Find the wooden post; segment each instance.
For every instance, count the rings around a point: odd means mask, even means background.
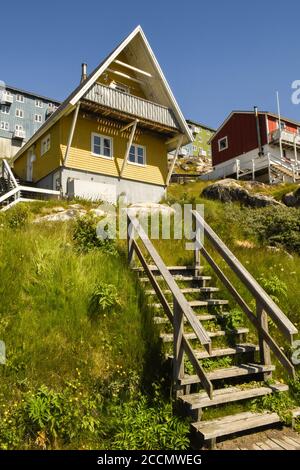
[[[130,266],[132,266],[134,262],[134,250],[133,243],[135,231],[133,225],[130,220],[130,219],[127,214],[127,242],[128,258],[128,262]]]
[[[183,324],[184,326],[183,318],[183,314],[182,310],[179,305],[175,296],[173,296],[173,310],[174,308],[173,317],[174,341],[174,350],[173,369],[173,373],[175,394],[176,398],[183,393],[183,387],[179,385],[179,380],[184,377],[184,350],[182,341],[183,337]]]
[[[259,335],[260,358],[262,364],[267,365],[271,365],[271,359],[270,348],[267,343],[263,339],[261,335]],[[268,333],[268,318],[267,314],[264,310],[260,303],[256,300],[256,308],[257,318],[262,329],[267,333]],[[264,380],[269,380],[272,376],[272,372],[266,372],[268,373],[264,373]]]
[[[195,225],[195,243],[194,256],[194,260],[195,276],[199,276],[201,272],[201,263],[200,252],[201,236],[201,227],[199,223],[197,218],[194,217]]]

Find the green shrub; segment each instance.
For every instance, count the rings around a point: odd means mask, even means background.
[[[118,293],[117,289],[114,285],[105,283],[101,283],[96,286],[91,297],[89,305],[89,314],[91,318],[96,318],[100,315],[110,313],[117,310],[121,304]]]
[[[8,210],[6,214],[5,221],[8,226],[13,229],[19,229],[25,227],[28,222],[29,218],[29,211],[27,207],[25,205],[21,204],[17,204],[17,205]]]
[[[107,253],[115,255],[117,252],[115,244],[115,240],[108,238],[104,240],[99,238],[97,235],[97,225],[98,221],[95,217],[90,215],[86,215],[86,216],[78,218],[75,223],[73,231],[73,239],[78,250],[82,252],[87,252],[91,250],[96,248],[100,248]]]
[[[110,409],[113,421],[112,424],[113,427],[112,448],[116,450],[183,450],[189,448],[189,423],[173,415],[172,410],[172,405],[169,401],[165,402],[161,395],[157,394],[156,398],[152,401],[145,395],[139,394],[131,400],[123,404]]]
[[[287,290],[288,292],[287,286],[284,282],[279,279],[277,275],[272,275],[274,276],[270,277],[261,276],[258,280],[262,286],[270,296],[274,302],[279,303],[280,299],[281,297],[282,299],[287,297]]]

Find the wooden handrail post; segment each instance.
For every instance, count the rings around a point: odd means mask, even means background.
[[[201,259],[200,255],[201,239],[201,227],[197,219],[197,218],[194,217],[195,225],[195,241],[194,258],[195,276],[199,276],[201,272]]]
[[[180,307],[175,296],[173,296],[173,318],[174,340],[174,350],[173,369],[174,385],[175,393],[176,397],[183,394],[183,387],[181,386],[179,381],[184,378],[184,359],[183,336],[184,329],[183,314],[182,310]]]
[[[271,360],[270,347],[260,334],[259,335],[260,358],[262,364],[268,365],[272,364]],[[262,331],[263,329],[268,335],[268,318],[267,314],[264,310],[260,303],[256,300],[256,308],[257,318],[261,327]],[[268,373],[264,373],[264,380],[269,380],[272,376],[272,372],[266,372]]]
[[[128,262],[130,266],[132,266],[134,262],[134,244],[133,244],[135,232],[133,225],[128,215],[127,216],[127,242],[128,258]]]

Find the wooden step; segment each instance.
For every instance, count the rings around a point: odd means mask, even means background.
[[[222,313],[215,315],[217,314],[202,314],[196,315],[197,319],[200,321],[204,321],[217,320],[221,317],[223,316],[230,315],[230,312],[222,312]],[[153,317],[153,319],[154,323],[159,324],[165,324],[169,323],[169,321],[167,317]],[[186,318],[184,318],[184,322],[186,323],[187,322]]]
[[[198,287],[194,288],[191,287],[187,288],[180,288],[180,289],[183,294],[202,293],[209,293],[218,292],[219,290],[219,288],[213,287]],[[155,290],[149,289],[151,290],[146,290],[145,293],[149,295],[156,295],[156,294]],[[171,290],[167,289],[161,291],[165,294],[171,294]]]
[[[191,307],[196,307],[211,306],[228,305],[229,301],[228,300],[220,299],[208,299],[204,300],[193,300],[188,302]]]
[[[210,338],[225,336],[229,333],[230,334],[238,335],[250,333],[248,328],[241,328],[243,327],[235,329],[229,332],[223,330],[213,331],[207,331],[207,335],[208,334]],[[161,332],[160,337],[163,341],[164,342],[172,342],[173,340],[173,334],[171,333],[162,333]],[[195,333],[191,332],[185,332],[185,337],[190,340],[198,339]]]
[[[259,346],[257,345],[250,344],[246,343],[242,343],[233,347],[214,349],[212,349],[212,351],[210,355],[205,351],[194,351],[195,354],[198,359],[200,359],[218,357],[230,355],[234,355],[244,353],[256,352],[259,351]]]
[[[176,275],[173,275],[174,280],[179,281],[185,282],[200,281],[209,281],[211,280],[211,276],[197,276],[189,275],[191,276],[178,275],[174,274]],[[147,277],[141,277],[138,279],[142,282],[150,282],[149,278]],[[156,280],[164,280],[164,278],[162,276],[158,275],[156,276]]]
[[[276,366],[272,365],[265,365],[248,363],[246,364],[242,364],[239,366],[234,366],[226,368],[222,368],[206,373],[208,379],[212,381],[226,379],[235,377],[251,375],[274,371]],[[179,380],[181,385],[189,385],[198,383],[201,381],[197,375],[186,375],[183,379]]]
[[[245,412],[208,421],[202,421],[192,424],[192,428],[198,433],[200,434],[203,440],[209,440],[252,429],[277,423],[281,421],[277,413],[276,413],[266,411],[261,413]]]
[[[286,384],[277,383],[270,385],[264,385],[251,388],[243,388],[243,386],[237,386],[214,390],[212,399],[209,398],[206,392],[202,392],[179,396],[179,399],[185,403],[189,408],[191,410],[209,407],[231,402],[234,402],[257,397],[268,395],[274,392],[281,392],[289,390]]]
[[[188,301],[189,305],[193,308],[199,307],[218,306],[227,305],[229,302],[226,300],[220,299],[222,300],[216,299],[207,299],[205,300],[198,300]],[[155,308],[160,308],[162,307],[161,304],[157,303],[150,303],[151,306]],[[171,301],[170,304],[171,306]]]
[[[167,266],[167,269],[171,272],[175,271],[184,272],[195,271],[195,267],[193,266]],[[159,271],[156,265],[148,265],[149,270],[150,270],[155,273],[155,272],[159,272]],[[138,267],[133,267],[132,270],[138,272],[143,272],[144,270],[144,268],[140,266]]]

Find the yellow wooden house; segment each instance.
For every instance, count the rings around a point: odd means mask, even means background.
[[[14,172],[19,178],[42,188],[60,190],[63,196],[106,200],[115,203],[120,195],[126,195],[128,202],[157,202],[164,196],[180,147],[193,139],[185,120],[141,27],[138,26],[91,74],[87,75],[86,64],[82,64],[82,75],[80,84],[20,150],[14,158]],[[175,150],[174,159],[169,169],[167,154]]]

